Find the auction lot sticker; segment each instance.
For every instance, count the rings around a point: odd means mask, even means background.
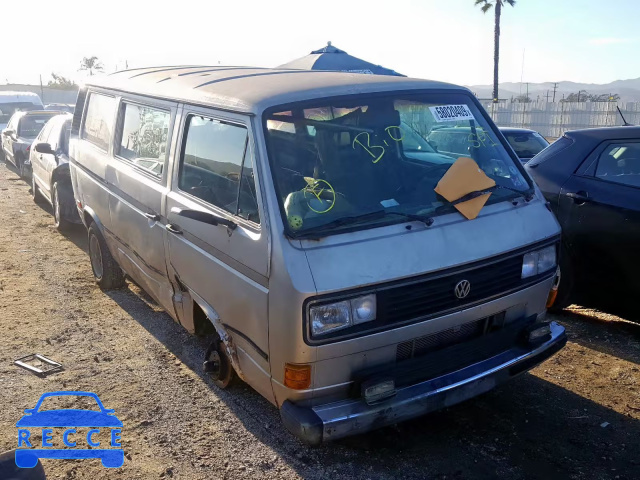
[[[430,107],[429,108],[434,118],[438,122],[453,122],[465,120],[475,120],[467,105],[462,104],[460,105],[449,105]]]

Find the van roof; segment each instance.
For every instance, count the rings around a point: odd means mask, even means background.
[[[39,95],[33,92],[19,91],[0,91],[0,103],[8,97],[14,97],[10,99],[13,101],[18,100],[26,100],[30,102],[37,100],[37,104],[42,104]]]
[[[284,69],[271,69],[255,67],[225,66],[168,66],[125,70],[103,77],[90,79],[86,85],[101,87],[138,94],[178,100],[190,103],[211,105],[218,108],[246,113],[260,114],[266,109],[273,106],[322,97],[403,90],[437,89],[453,89],[469,91],[462,87],[440,82],[402,77],[374,75],[328,71]]]

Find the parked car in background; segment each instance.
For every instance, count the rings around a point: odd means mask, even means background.
[[[562,227],[561,278],[555,308],[562,308],[582,294],[615,294],[618,299],[626,298],[635,300],[640,293],[640,277],[637,272],[640,261],[640,127],[611,127],[570,131],[526,164],[526,168],[548,200]]]
[[[521,162],[525,163],[549,145],[549,142],[541,135],[537,131],[522,128],[500,127],[499,129],[514,150]]]
[[[49,110],[57,111],[61,112],[74,113],[75,105],[71,104],[57,103],[53,103],[51,104],[47,104],[44,108],[44,110],[50,111]]]
[[[0,91],[0,130],[5,129],[11,117],[18,111],[40,110],[44,109],[41,99],[37,94],[30,92],[22,92]]]
[[[17,168],[22,178],[27,178],[30,170],[30,162],[29,158],[31,145],[33,141],[38,135],[46,123],[53,117],[59,114],[60,112],[36,110],[37,111],[19,112],[15,113],[11,118],[7,126],[2,132],[1,138],[2,144],[2,151],[5,162],[10,162]]]
[[[30,160],[32,172],[32,196],[37,204],[44,199],[52,205],[55,225],[57,229],[64,230],[71,224],[77,224],[81,223],[74,201],[69,169],[69,138],[72,118],[71,114],[65,113],[53,117],[47,123],[33,143],[30,153]]]

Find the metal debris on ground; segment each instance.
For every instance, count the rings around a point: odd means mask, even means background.
[[[31,372],[41,377],[44,377],[64,370],[63,366],[59,363],[45,357],[39,354],[31,354],[15,360],[14,364]]]

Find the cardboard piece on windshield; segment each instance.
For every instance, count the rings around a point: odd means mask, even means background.
[[[459,157],[446,172],[440,180],[434,190],[451,203],[470,193],[487,189],[495,186],[495,181],[490,178],[483,172],[475,161],[468,157]],[[476,218],[491,194],[490,192],[467,201],[453,205],[463,216],[470,220]]]

